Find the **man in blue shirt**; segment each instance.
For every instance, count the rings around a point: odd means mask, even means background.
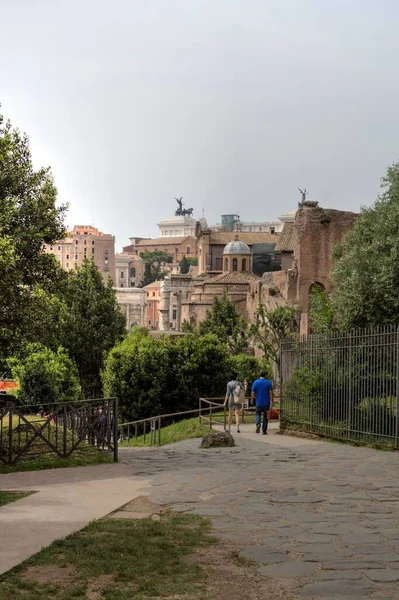
[[[267,435],[268,419],[268,410],[273,406],[274,398],[272,381],[266,379],[266,372],[261,369],[258,379],[253,383],[251,393],[251,401],[252,403],[256,402],[256,433],[260,433],[261,421],[262,414],[263,418],[262,429],[263,435]]]

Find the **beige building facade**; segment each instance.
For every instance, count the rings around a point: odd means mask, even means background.
[[[115,238],[113,235],[104,233],[100,231],[95,227],[82,225],[75,225],[72,231],[70,231],[65,239],[56,242],[52,245],[48,244],[44,244],[44,251],[55,255],[64,269],[70,270],[83,265],[84,259],[93,260],[97,266],[105,282],[111,277],[112,281],[115,282]]]
[[[129,287],[137,287],[142,280],[144,269],[144,263],[139,257],[125,252],[115,254],[115,277],[114,279],[116,287],[122,288]]]

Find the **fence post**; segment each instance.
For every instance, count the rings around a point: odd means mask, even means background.
[[[63,417],[63,457],[66,457],[67,453],[67,406],[64,402]]]
[[[201,397],[199,400],[199,424],[200,426],[202,422],[201,419],[201,407],[202,409]]]
[[[8,460],[10,466],[12,463],[12,447],[13,427],[13,407],[10,406],[8,410],[9,418],[9,423],[8,440],[9,444],[8,453]]]
[[[158,444],[161,445],[161,417],[160,415],[158,422]]]
[[[399,450],[399,328],[396,331],[396,409],[395,430],[395,448]]]
[[[114,447],[114,462],[118,462],[118,415],[119,403],[118,398],[115,398],[114,403],[114,421],[113,425],[114,425],[113,429]]]
[[[212,430],[212,406],[213,405],[209,404],[209,412],[210,410],[209,416],[210,430]]]
[[[352,382],[352,332],[349,332],[349,361],[348,384],[348,413],[349,411],[348,418],[348,440],[352,439],[351,438],[352,425],[353,405]]]

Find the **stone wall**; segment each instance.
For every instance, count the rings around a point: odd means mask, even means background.
[[[264,304],[267,310],[271,311],[281,304],[297,309],[301,333],[306,334],[308,329],[309,294],[311,286],[315,283],[321,283],[328,292],[332,291],[331,272],[334,264],[333,253],[334,248],[342,239],[347,232],[353,228],[357,214],[349,212],[305,206],[296,213],[293,233],[292,246],[294,250],[291,254],[284,252],[282,264],[288,268],[279,272],[265,273],[260,281],[252,284],[248,292],[247,305],[247,312],[249,323],[254,322],[255,312],[260,303]]]
[[[321,283],[327,291],[331,292],[331,280],[330,275],[334,262],[332,255],[334,247],[339,243],[344,235],[353,228],[357,215],[356,213],[327,209],[318,207],[309,209],[305,208],[298,210],[295,221],[299,242],[298,249],[294,256],[297,263],[299,275],[298,300],[301,313],[307,313],[310,287],[316,282]]]

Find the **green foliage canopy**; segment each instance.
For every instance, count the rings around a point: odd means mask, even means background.
[[[28,345],[26,359],[11,358],[8,362],[13,376],[19,384],[18,399],[23,404],[49,404],[61,401],[77,401],[81,396],[81,389],[76,364],[70,359],[66,350],[61,347],[54,351],[39,344]]]
[[[147,251],[139,254],[144,263],[144,271],[142,284],[145,286],[163,278],[167,272],[163,270],[163,265],[166,263],[171,264],[173,261],[173,257],[164,251]]]
[[[333,306],[336,311],[340,328],[345,329],[364,327],[381,324],[399,324],[399,161],[389,167],[381,185],[382,191],[372,207],[363,207],[352,231],[348,232],[335,251],[336,262],[332,275],[334,290],[332,298]]]
[[[63,296],[65,307],[62,313],[62,324],[60,328],[60,340],[78,366],[81,384],[85,399],[99,397],[102,393],[102,387],[100,374],[103,367],[106,354],[117,343],[122,339],[125,333],[126,321],[117,304],[111,278],[106,286],[98,269],[92,260],[86,260],[81,268],[70,272],[65,285]]]
[[[164,336],[159,339],[152,338],[148,333],[138,329],[132,333],[109,353],[103,374],[104,391],[107,396],[119,396],[122,416],[126,419],[133,419],[197,408],[199,397],[223,397],[226,385],[232,374],[233,365],[227,347],[215,335],[207,334],[202,337],[189,335],[180,337]]]
[[[39,288],[51,293],[57,288],[59,278],[63,276],[60,266],[54,256],[43,252],[43,242],[52,243],[65,236],[64,221],[65,206],[56,207],[57,193],[49,168],[34,169],[27,135],[23,135],[0,115],[0,335],[1,341],[0,360],[4,360],[21,341],[28,324],[36,325],[38,318],[36,311],[35,294]]]

